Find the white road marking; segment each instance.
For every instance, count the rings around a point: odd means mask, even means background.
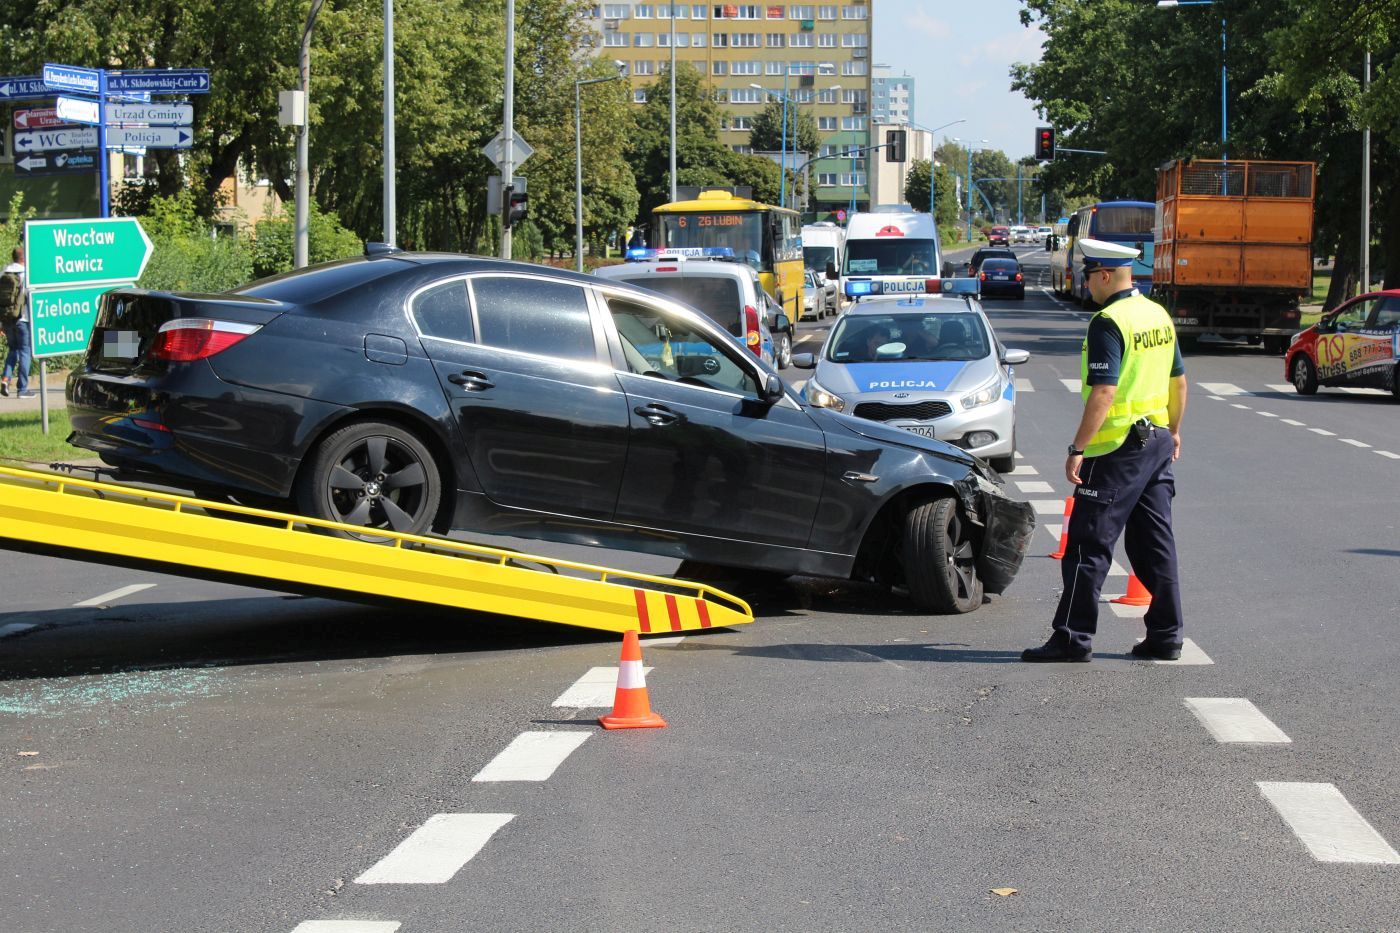
[[[338,920],[316,920],[303,922],[293,929],[291,933],[394,933],[403,925],[398,921]]]
[[[485,767],[472,778],[472,782],[546,781],[569,755],[586,741],[591,732],[571,730],[567,731],[527,731],[520,734]]]
[[[0,627],[0,638],[2,638],[35,628],[36,624],[26,623],[12,623]]]
[[[95,607],[109,604],[117,600],[154,587],[155,583],[142,583],[129,585],[93,598],[73,604],[75,608]]]
[[[1114,595],[1101,597],[1101,601],[1106,601],[1114,614],[1121,618],[1142,618],[1146,613],[1149,607],[1145,606],[1133,606],[1112,602],[1112,599],[1124,594],[1112,594]]]
[[[1290,425],[1295,426],[1306,426],[1305,423],[1292,419],[1281,419],[1281,423]]]
[[[1016,485],[1021,492],[1026,494],[1035,493],[1054,493],[1054,488],[1050,483],[1042,481],[1016,481]]]
[[[552,703],[552,707],[564,707],[581,709],[598,708],[608,708],[613,705],[619,670],[616,666],[591,668]],[[652,667],[643,667],[644,673],[651,673]]]
[[[1253,410],[1248,406],[1243,404],[1237,403],[1232,403],[1231,407],[1244,410]]]
[[[680,644],[685,640],[687,636],[667,636],[653,638],[649,637],[642,639],[643,643],[648,647],[672,646]]]
[[[1014,455],[1014,459],[1024,459],[1024,455],[1017,451]]]
[[[1265,417],[1271,418],[1275,418],[1280,417],[1273,413],[1260,410],[1255,413]]]
[[[1267,388],[1274,392],[1283,393],[1295,392],[1295,387],[1290,384],[1267,384]]]
[[[1018,463],[1008,475],[1014,476],[1027,475],[1039,475],[1038,470],[1032,466]]]
[[[1214,661],[1190,638],[1184,638],[1180,659],[1173,660],[1155,660],[1154,663],[1162,665],[1187,666],[1196,666],[1213,665]]]
[[[1212,395],[1225,396],[1236,396],[1250,394],[1241,388],[1233,384],[1227,383],[1204,383],[1198,383],[1198,385]]]
[[[1372,826],[1352,806],[1336,786],[1330,783],[1261,782],[1256,785],[1317,861],[1376,864],[1400,864],[1400,856]]]
[[[1054,523],[1044,523],[1040,525],[1050,533],[1053,538],[1057,541],[1062,533],[1063,525]]]
[[[1116,560],[1112,560],[1108,571],[1107,576],[1128,576],[1129,572],[1119,564]]]
[[[1377,454],[1390,459],[1400,459],[1400,454],[1395,453],[1385,450],[1375,450],[1374,452]]]
[[[1185,698],[1184,703],[1219,743],[1289,744],[1292,740],[1259,710],[1250,700],[1243,698]]]
[[[1386,390],[1371,388],[1345,387],[1340,387],[1343,392],[1355,395],[1386,395],[1391,394]]]
[[[1342,443],[1351,445],[1360,448],[1370,449],[1371,445],[1365,443],[1358,440],[1346,438],[1341,438],[1339,439]]]
[[[1337,436],[1332,432],[1318,428],[1309,428],[1308,430],[1313,433],[1328,437]]]
[[[1223,401],[1225,397],[1214,395],[1208,395],[1207,397],[1212,400]]]
[[[1062,378],[1060,380],[1067,390],[1077,393],[1082,391],[1082,383],[1080,379],[1068,379]]]
[[[1059,499],[1054,499],[1050,500],[1031,500],[1030,502],[1037,514],[1062,515],[1064,510],[1064,501]]]
[[[480,851],[498,830],[514,818],[515,814],[497,813],[451,813],[433,815],[387,856],[354,880],[359,884],[430,884],[447,882]]]
[[[1028,378],[1017,377],[1013,379],[1015,390],[1017,392],[1031,393],[1035,391],[1034,387]]]

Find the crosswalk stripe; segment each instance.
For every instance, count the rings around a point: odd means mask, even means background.
[[[1292,740],[1259,710],[1250,700],[1243,698],[1185,698],[1184,703],[1217,741],[1223,743],[1289,744]]]
[[[1351,445],[1360,448],[1370,449],[1372,445],[1367,444],[1358,440],[1346,438],[1338,438],[1342,443]]]
[[[1031,475],[1039,475],[1037,469],[1032,466],[1024,464],[1017,464],[1014,468],[1008,475],[1014,476]]]
[[[447,882],[480,851],[498,830],[512,820],[515,815],[506,813],[450,813],[433,815],[387,856],[354,880],[358,884],[431,884]]]
[[[1063,500],[1055,499],[1049,500],[1031,500],[1030,503],[1038,514],[1060,515],[1063,514],[1064,506]]]
[[[1380,864],[1400,864],[1400,856],[1348,801],[1337,787],[1331,783],[1271,782],[1260,781],[1257,785],[1262,793],[1316,860],[1323,862]]]
[[[129,585],[87,600],[73,604],[75,608],[87,608],[105,605],[127,596],[133,595],[156,586],[153,582]]]
[[[1293,426],[1306,426],[1305,423],[1292,419],[1281,419],[1281,423],[1286,424]]]
[[[1013,379],[1015,391],[1019,392],[1030,393],[1036,391],[1030,380],[1026,378],[1017,377]]]
[[[1129,572],[1119,564],[1116,560],[1112,560],[1107,575],[1110,576],[1128,576]]]
[[[1350,387],[1340,387],[1341,391],[1349,394],[1358,395],[1362,395],[1381,396],[1390,394],[1387,390],[1372,388]]]
[[[1063,525],[1058,523],[1041,523],[1040,527],[1044,528],[1057,542],[1063,530]]]
[[[1101,601],[1106,601],[1111,611],[1117,616],[1121,618],[1142,618],[1146,613],[1149,607],[1145,606],[1136,606],[1121,604],[1111,601],[1120,593],[1113,596],[1107,596],[1101,597]]]
[[[1236,395],[1243,395],[1250,394],[1236,385],[1228,383],[1206,383],[1204,382],[1197,385],[1213,395],[1225,396]]]
[[[1195,666],[1214,665],[1214,661],[1190,638],[1184,638],[1180,658],[1175,660],[1158,660],[1153,662],[1157,664],[1173,666]]]
[[[1081,392],[1082,388],[1082,383],[1080,379],[1067,379],[1063,378],[1059,380],[1069,391],[1077,393]]]
[[[1319,428],[1309,428],[1308,430],[1313,433],[1330,437],[1336,436],[1335,433]]]
[[[395,933],[403,924],[398,921],[338,920],[316,920],[301,922],[291,933]]]
[[[1275,392],[1282,393],[1288,393],[1295,392],[1295,387],[1290,384],[1268,384],[1267,388]]]
[[[520,734],[487,765],[472,778],[472,782],[546,781],[569,755],[584,743],[591,733],[578,730],[564,731],[527,731]]]
[[[1391,459],[1400,459],[1400,454],[1395,453],[1385,450],[1375,450],[1374,452],[1384,457]]]
[[[552,703],[552,707],[562,707],[582,709],[595,708],[607,708],[613,705],[619,670],[617,666],[608,667],[592,667]],[[643,667],[644,674],[651,672],[652,667]]]
[[[1035,493],[1054,493],[1054,488],[1050,483],[1042,481],[1016,481],[1016,485],[1021,492],[1026,494]]]

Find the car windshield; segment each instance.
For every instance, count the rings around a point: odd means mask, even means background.
[[[834,263],[836,258],[836,251],[834,246],[803,246],[803,253],[804,264],[806,268],[824,272],[828,262]]]
[[[897,237],[872,239],[855,239],[847,242],[844,273],[852,275],[906,275],[935,274],[937,270],[934,240]]]
[[[882,362],[922,360],[969,361],[989,356],[988,336],[979,316],[972,312],[937,312],[909,311],[884,315],[868,314],[847,315],[840,320],[829,342],[827,360],[837,363]]]
[[[740,336],[740,309],[742,304],[738,284],[732,277],[712,278],[707,277],[685,278],[653,274],[615,279],[666,295],[694,307],[735,336]]]
[[[1019,265],[1017,261],[1012,259],[998,258],[989,258],[982,263],[981,267],[983,271],[1019,271]]]

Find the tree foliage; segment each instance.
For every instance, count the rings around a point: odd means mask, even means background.
[[[755,152],[780,152],[786,150],[789,154],[791,165],[795,166],[818,153],[820,139],[816,122],[810,111],[799,106],[788,105],[786,116],[786,146],[784,146],[784,109],[782,100],[771,99],[751,121],[750,144]],[[802,158],[793,158],[793,153],[802,153]]]

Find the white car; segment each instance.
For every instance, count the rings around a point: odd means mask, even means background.
[[[1036,229],[1036,242],[1043,247],[1048,247],[1048,239],[1053,233],[1053,228],[1049,226],[1041,226]]]
[[[871,297],[854,304],[837,322],[818,356],[804,352],[793,357],[795,367],[816,369],[803,392],[808,404],[885,423],[925,437],[940,439],[988,460],[993,469],[1006,474],[1014,468],[1015,438],[1015,388],[1011,366],[1028,361],[1029,351],[1003,348],[974,297],[947,295],[909,297]]]

